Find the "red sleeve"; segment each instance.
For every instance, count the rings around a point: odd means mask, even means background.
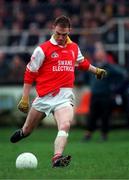
[[[84,59],[84,61],[79,63],[78,65],[78,69],[81,70],[88,70],[90,65],[90,62],[86,59]]]
[[[27,67],[24,75],[24,83],[32,84],[35,80],[37,75],[37,72],[31,72]]]

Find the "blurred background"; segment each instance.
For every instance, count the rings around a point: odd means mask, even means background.
[[[112,88],[112,114],[111,127],[128,128],[129,120],[128,110],[129,106],[129,78],[128,78],[129,62],[129,7],[128,9],[129,2],[125,0],[118,0],[117,2],[114,0],[58,0],[11,0],[13,1],[5,0],[0,0],[0,75],[0,125],[3,126],[13,125],[20,126],[24,121],[26,116],[17,110],[17,104],[21,98],[24,73],[26,65],[29,61],[34,48],[39,44],[50,38],[52,23],[55,18],[61,15],[66,15],[71,18],[72,26],[71,39],[78,44],[84,56],[94,65],[95,59],[95,49],[100,48],[106,55],[106,61],[114,66],[121,68],[125,78],[117,77]],[[72,126],[81,126],[86,125],[86,121],[89,111],[90,98],[89,93],[91,89],[90,80],[91,75],[87,72],[76,70],[75,88],[74,90],[76,95],[75,120]],[[54,125],[52,114],[51,116],[44,121],[42,125]],[[32,101],[35,95],[34,89],[32,89],[31,100]],[[116,89],[116,80],[119,84]]]

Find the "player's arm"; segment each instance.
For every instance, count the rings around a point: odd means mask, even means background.
[[[78,69],[83,70],[85,70],[93,73],[93,75],[94,73],[97,79],[102,79],[105,75],[106,77],[107,73],[106,70],[105,70],[101,68],[96,67],[90,64],[88,60],[86,59],[84,59],[78,63]]]
[[[22,97],[18,105],[18,109],[23,112],[26,113],[28,112],[29,108],[29,97],[32,85],[32,84],[35,80],[37,76],[38,72],[38,70],[42,64],[44,60],[45,56],[43,52],[40,47],[37,47],[34,51],[31,57],[31,59],[29,63],[27,65],[26,70],[24,76],[24,83]]]
[[[93,75],[94,73],[97,79],[102,79],[105,75],[106,77],[107,73],[106,70],[105,70],[101,68],[96,67],[90,64],[90,63],[87,59],[83,57],[79,48],[78,49],[78,54],[76,67],[77,65],[78,69],[88,71],[93,73]]]

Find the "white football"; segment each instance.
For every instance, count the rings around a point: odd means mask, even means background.
[[[38,162],[38,161],[35,155],[29,152],[25,152],[21,154],[17,157],[16,162],[16,168],[21,169],[29,168],[29,169],[33,168],[37,168]]]

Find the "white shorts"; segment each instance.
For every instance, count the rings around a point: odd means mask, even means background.
[[[48,116],[50,113],[56,111],[58,109],[71,105],[73,106],[75,103],[75,98],[74,94],[72,90],[72,88],[61,88],[58,94],[54,96],[50,92],[48,95],[41,97],[35,97],[37,98],[33,101],[32,106],[32,107],[38,111],[43,112]]]

